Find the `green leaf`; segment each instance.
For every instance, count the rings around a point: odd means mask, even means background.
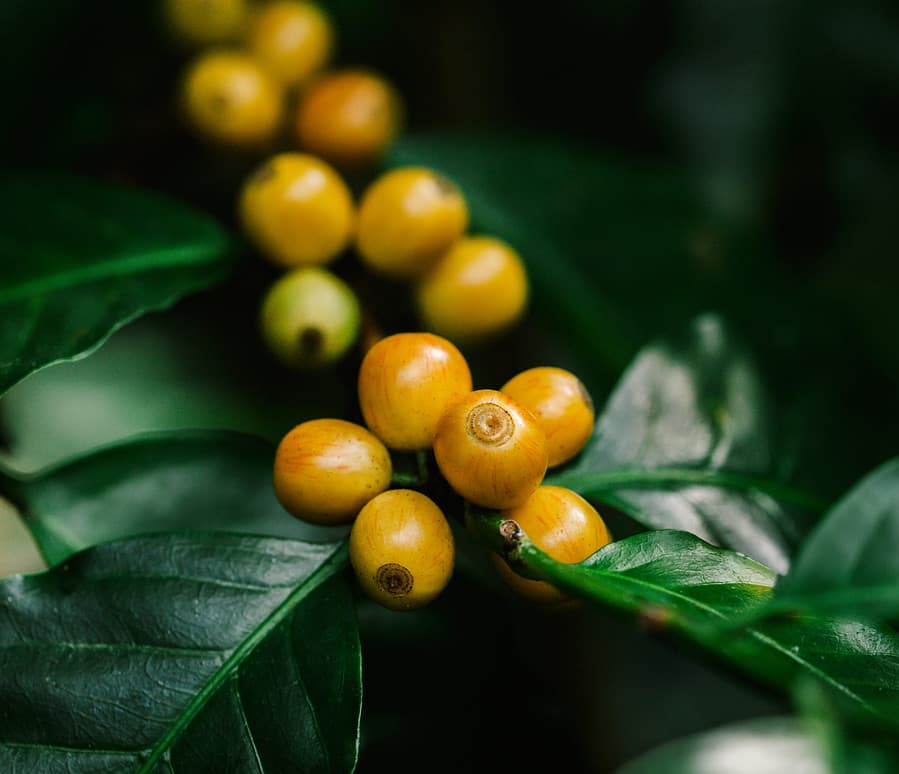
[[[348,416],[359,409],[355,386],[347,376],[351,361],[340,370],[318,372],[313,380],[306,374],[294,373],[275,362],[259,338],[257,322],[258,305],[265,287],[256,287],[245,276],[232,278],[227,286],[186,299],[164,314],[148,315],[116,332],[90,357],[44,369],[16,385],[0,399],[0,438],[9,438],[10,449],[0,448],[0,460],[18,469],[32,471],[61,462],[94,449],[147,433],[191,429],[228,430],[256,434],[276,443],[294,424],[324,416]],[[253,271],[253,262],[246,261],[241,274]]]
[[[765,474],[774,466],[775,453],[766,395],[754,365],[747,353],[735,344],[719,317],[709,315],[698,318],[680,340],[659,342],[644,348],[622,377],[598,421],[594,435],[578,459],[566,469],[547,477],[546,483],[569,487],[586,497],[617,507],[645,526],[655,529],[669,528],[685,530],[716,544],[740,550],[779,572],[786,571],[800,529],[790,508],[815,509],[823,504]]]
[[[451,177],[463,190],[470,204],[474,229],[491,233],[510,242],[522,254],[531,279],[534,307],[543,328],[551,328],[580,355],[580,360],[597,374],[619,373],[649,334],[688,318],[705,304],[702,288],[706,269],[696,258],[696,243],[704,240],[706,220],[685,179],[669,171],[597,155],[592,149],[572,143],[509,136],[491,137],[408,136],[401,138],[389,154],[389,165],[425,165]],[[672,297],[670,287],[685,289]]]
[[[225,277],[231,261],[231,244],[226,234],[211,219],[162,198],[123,187],[74,178],[36,175],[0,179],[0,395],[28,374],[53,363],[82,356],[101,344],[115,330],[146,311],[165,308],[186,293],[201,289]]]
[[[899,635],[887,627],[863,621],[850,621],[807,616],[771,620],[757,626],[734,625],[771,600],[776,576],[770,569],[737,552],[714,547],[686,532],[664,530],[644,533],[612,543],[580,564],[561,564],[542,552],[519,530],[510,533],[499,516],[479,516],[470,521],[484,539],[527,576],[545,580],[576,596],[635,614],[648,629],[676,633],[746,673],[779,690],[788,690],[799,680],[815,679],[831,694],[845,712],[866,722],[899,724]]]
[[[351,771],[356,761],[361,693],[360,650],[351,593],[336,573],[346,564],[346,544],[321,544],[229,534],[169,535],[112,543],[81,553],[46,573],[0,581],[0,771],[219,773],[225,771]]]
[[[891,761],[886,754],[865,745],[830,739],[812,724],[794,717],[756,719],[728,725],[711,731],[676,740],[651,751],[617,770],[617,774],[769,774],[886,774],[895,770],[895,761]]]
[[[0,492],[18,504],[25,521],[49,563],[55,565],[80,550],[96,544],[147,533],[184,530],[226,530],[273,536],[320,540],[335,538],[335,530],[310,526],[290,516],[275,499],[271,482],[274,448],[268,443],[250,436],[224,432],[181,432],[143,437],[101,449],[28,477],[0,469]]]
[[[776,599],[769,612],[795,609],[818,611],[830,611],[891,617],[899,616],[899,457],[883,465],[864,479],[833,508],[804,542],[791,571],[778,585]]]

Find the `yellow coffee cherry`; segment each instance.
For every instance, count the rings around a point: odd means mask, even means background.
[[[295,129],[299,143],[305,149],[326,158],[341,167],[354,168],[372,164],[380,158],[399,132],[402,112],[400,97],[394,88],[382,78],[372,73],[355,70],[347,70],[324,75],[313,84],[301,98],[296,118]]]
[[[314,266],[296,269],[279,279],[266,294],[261,309],[260,320],[263,337],[270,351],[285,365],[299,369],[317,368],[332,365],[344,355],[355,342],[360,332],[361,312],[357,298],[349,286],[329,271]]]
[[[554,486],[541,486],[522,505],[501,512],[504,518],[514,520],[536,546],[559,562],[569,564],[583,561],[612,540],[604,521],[593,507],[575,492],[565,488]],[[518,593],[535,601],[551,604],[565,603],[569,598],[549,583],[525,578],[514,572],[504,560],[494,555],[494,562],[504,580]]]
[[[276,496],[286,510],[296,517],[308,522],[325,525],[345,523],[353,519],[368,501],[385,490],[391,484],[392,466],[388,451],[374,435],[364,428],[353,423],[335,419],[318,419],[302,423],[289,432],[280,442],[275,456],[273,482]]]
[[[467,237],[459,240],[445,253],[422,279],[417,288],[417,304],[426,328],[456,341],[472,341],[500,333],[517,321],[524,312],[528,296],[528,281],[524,266],[518,254],[506,243],[492,237]]]
[[[448,180],[430,169],[409,167],[390,171],[374,182],[364,194],[360,206],[356,243],[364,263],[373,271],[398,278],[420,276],[466,230],[468,222],[467,204],[461,192]]]
[[[165,0],[164,9],[165,20],[170,33],[181,42],[187,45],[201,46],[229,41],[238,37],[244,25],[247,9],[246,0]]]
[[[592,432],[595,416],[592,399],[581,381],[573,374],[563,369],[552,367],[539,367],[527,370],[514,377],[501,388],[502,392],[508,395],[530,410],[546,435],[549,449],[549,467],[557,466],[571,459],[584,447]]]
[[[358,386],[360,406],[366,424],[389,448],[408,451],[424,449],[430,446],[441,417],[449,405],[470,392],[472,385],[471,373],[464,357],[455,346],[443,338],[428,333],[400,333],[380,340],[366,354],[359,371]]]
[[[283,109],[283,95],[280,87],[252,58],[237,52],[219,51],[204,54],[190,66],[184,79],[182,91],[182,106],[187,120],[200,136],[214,143],[250,148],[263,146],[272,140],[280,127]]]
[[[240,199],[240,214],[247,234],[271,261],[283,267],[322,265],[331,261],[345,249],[351,239],[354,217],[352,196],[346,184],[334,169],[322,160],[305,154],[283,153],[271,158],[252,174],[243,186]]]
[[[352,528],[349,547],[352,566],[363,590],[371,598],[388,609],[407,610],[422,607],[439,595],[449,582],[454,567],[454,543],[451,530],[441,510],[426,496],[411,490],[392,490],[376,496],[361,510]]]
[[[511,398],[496,390],[478,390],[451,404],[441,418],[433,442],[434,453],[441,473],[457,493],[467,500],[483,507],[499,509],[512,507],[525,501],[541,483],[547,467],[547,448],[545,435],[530,412]]]
[[[247,35],[247,45],[250,52],[273,76],[286,86],[294,86],[303,82],[323,67],[331,56],[334,36],[331,21],[317,5],[299,0],[274,0],[262,4],[252,16]]]

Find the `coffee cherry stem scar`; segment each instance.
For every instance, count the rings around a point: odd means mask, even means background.
[[[485,545],[489,549],[502,556],[509,565],[514,567],[516,572],[526,577],[539,580],[543,578],[525,562],[526,553],[535,552],[543,554],[532,542],[516,521],[502,517],[499,513],[466,503],[465,508],[465,523]]]

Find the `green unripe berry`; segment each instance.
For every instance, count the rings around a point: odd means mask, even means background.
[[[358,301],[352,289],[329,271],[315,267],[303,267],[290,272],[276,282],[267,293],[261,308],[261,328],[263,337],[270,351],[285,365],[298,369],[308,369],[324,367],[336,362],[349,350],[356,340],[360,330],[361,314]]]

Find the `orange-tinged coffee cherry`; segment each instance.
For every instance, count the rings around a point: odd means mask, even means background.
[[[429,498],[415,491],[402,489],[384,492],[373,499],[362,509],[353,525],[350,537],[350,560],[363,591],[371,598],[385,607],[395,610],[408,610],[424,606],[438,596],[450,580],[454,564],[454,542],[450,527],[442,512]]]
[[[392,85],[376,74],[357,70],[346,70],[324,75],[311,85],[301,98],[296,116],[295,129],[298,141],[304,149],[326,158],[341,167],[354,168],[372,164],[380,158],[399,132],[402,112],[400,97]]]
[[[189,123],[201,137],[217,144],[251,148],[263,146],[272,140],[279,129],[283,112],[283,95],[280,86],[250,57],[237,52],[217,51],[204,54],[190,66],[184,80],[182,90],[182,108]]]
[[[472,503],[488,508],[508,508],[524,502],[541,483],[547,467],[547,448],[545,435],[530,412],[511,398],[496,390],[478,390],[470,393],[450,406],[441,418],[433,442],[436,461],[444,477],[457,493]]]
[[[612,540],[603,519],[588,502],[571,490],[555,486],[541,486],[521,505],[501,512],[504,518],[514,520],[533,543],[558,562],[570,564],[583,561]],[[514,572],[504,560],[494,555],[494,562],[502,577],[515,591],[528,598],[542,603],[557,604],[569,601],[568,597],[549,583],[525,578]]]
[[[472,341],[500,333],[516,322],[524,312],[528,295],[528,283],[525,268],[518,254],[506,243],[492,237],[466,237],[455,242],[422,279],[417,288],[417,304],[426,328],[456,341]]]
[[[430,446],[441,417],[448,406],[471,391],[472,383],[471,374],[465,358],[454,345],[441,337],[426,333],[403,333],[390,336],[376,343],[367,353],[359,370],[358,385],[360,407],[367,426],[390,448],[409,451],[424,449]]]
[[[408,278],[420,275],[466,230],[468,222],[467,204],[461,192],[448,180],[431,170],[417,167],[406,167],[388,172],[374,182],[364,194],[360,206],[356,243],[364,263],[373,271],[397,278]]]
[[[297,153],[282,153],[271,158],[252,174],[243,186],[240,201],[240,213],[246,232],[271,261],[283,267],[322,265],[331,261],[346,248],[351,238],[354,216],[352,196],[345,182],[331,166],[316,157]]]
[[[322,68],[331,56],[334,36],[331,22],[322,10],[315,4],[301,0],[272,0],[261,5],[252,16],[247,35],[247,45],[250,52],[273,76],[286,86],[294,86],[303,82]]]
[[[166,0],[164,7],[165,20],[170,33],[182,43],[194,46],[201,46],[228,41],[238,37],[245,22],[247,7],[246,0]]]
[[[287,511],[298,518],[316,524],[331,525],[351,521],[370,499],[387,489],[391,482],[392,466],[388,451],[374,435],[364,428],[353,423],[335,419],[318,419],[302,423],[289,432],[279,444],[275,458],[273,479],[275,494]]]
[[[581,381],[573,374],[563,369],[552,367],[539,367],[527,370],[514,377],[501,388],[502,392],[513,398],[530,410],[546,435],[549,449],[549,467],[557,466],[571,459],[584,447],[592,432],[595,417],[593,401]]]
[[[320,368],[331,365],[343,357],[356,340],[360,331],[361,310],[355,294],[347,284],[324,268],[304,267],[292,271],[280,278],[267,292],[261,308],[260,323],[263,338],[269,349],[280,361],[289,367],[300,369]]]

